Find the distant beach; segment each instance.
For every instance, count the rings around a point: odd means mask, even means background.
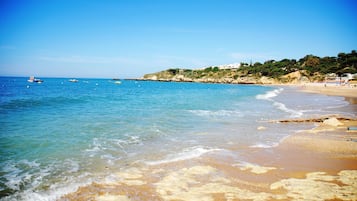
[[[357,86],[353,85],[345,85],[335,84],[317,83],[310,83],[306,84],[301,84],[302,90],[306,92],[318,93],[335,96],[341,96],[349,98],[357,98]]]

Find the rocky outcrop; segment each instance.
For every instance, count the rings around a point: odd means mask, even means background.
[[[260,78],[258,78],[251,76],[246,76],[234,78],[232,77],[222,77],[220,78],[207,76],[196,78],[190,77],[184,76],[186,75],[179,74],[172,76],[168,75],[156,74],[148,74],[150,75],[146,75],[143,77],[139,79],[142,80],[159,81],[168,82],[190,82],[211,83],[218,83],[239,84],[275,84],[278,82],[277,81],[271,78],[264,77]]]
[[[337,118],[333,117],[328,119],[327,119],[323,121],[323,124],[326,125],[333,126],[335,127],[343,125]]]
[[[293,119],[275,120],[269,122],[282,123],[303,123],[305,122],[322,123],[326,125],[335,126],[339,126],[343,124],[339,121],[350,121],[355,120],[357,119],[347,117],[343,117],[338,115],[329,115],[325,116],[322,116],[314,118],[305,118]]]
[[[281,78],[283,81],[292,84],[297,84],[308,83],[310,82],[309,78],[304,74],[307,74],[306,71],[296,71],[291,73],[290,73],[283,76]]]
[[[281,83],[296,84],[306,83],[310,82],[309,77],[305,76],[306,72],[302,71],[298,71],[282,76],[279,78],[275,78],[264,76],[260,76],[249,74],[242,74],[236,69],[232,69],[216,70],[216,71],[180,69],[170,69],[156,73],[144,75],[140,80],[162,81],[167,82],[191,82],[214,83],[244,84],[283,84]]]

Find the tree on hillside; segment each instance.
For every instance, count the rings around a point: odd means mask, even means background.
[[[178,74],[180,69],[176,68],[177,69],[170,69],[166,70],[171,74],[174,75]]]
[[[338,54],[338,62],[341,63],[345,62],[346,58],[346,54],[342,52]]]
[[[351,52],[352,53],[348,55],[346,63],[348,63],[346,64],[353,68],[357,68],[357,54],[356,50],[354,50]]]
[[[320,58],[316,56],[312,55],[308,55],[306,56],[302,59],[299,60],[304,62],[301,65],[305,67],[303,69],[308,71],[311,75],[315,73],[315,72],[319,72],[319,70]]]
[[[325,74],[331,73],[335,73],[339,70],[338,66],[337,59],[336,57],[324,57],[320,59],[319,70],[320,73]]]
[[[339,71],[345,73],[357,73],[357,54],[356,50],[352,50],[351,53],[348,54],[344,53],[339,53],[337,58],[339,66]]]
[[[250,65],[247,63],[241,62],[240,65],[240,67],[246,67]]]
[[[305,65],[311,67],[315,67],[319,65],[320,63],[320,59],[318,57],[314,56],[308,56],[308,58],[306,60]]]

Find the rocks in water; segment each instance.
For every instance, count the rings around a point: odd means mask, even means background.
[[[310,123],[310,122],[312,123],[316,122],[317,123],[322,123],[326,125],[335,126],[340,126],[344,124],[340,121],[348,121],[355,120],[355,119],[347,117],[343,117],[335,115],[331,115],[329,116],[322,116],[315,118],[307,118],[291,119],[287,119],[270,121],[270,122],[281,123],[305,123],[303,122]]]
[[[343,125],[344,124],[340,122],[337,118],[333,117],[331,118],[329,118],[323,121],[323,124],[326,125],[332,126],[335,127]]]
[[[259,126],[258,125],[257,130],[266,130],[267,128],[263,126]]]

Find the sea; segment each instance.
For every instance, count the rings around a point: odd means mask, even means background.
[[[355,117],[356,105],[352,105],[342,97],[300,92],[298,87],[220,84],[163,82],[128,80],[117,81],[109,79],[78,79],[78,82],[71,82],[66,78],[43,78],[44,83],[30,83],[26,77],[0,77],[0,200],[56,200],[69,193],[76,191],[79,187],[88,185],[94,182],[99,183],[105,181],[113,171],[119,171],[134,165],[149,166],[193,159],[215,152],[225,153],[234,149],[237,160],[244,160],[239,153],[244,153],[247,148],[268,149],[277,145],[286,137],[304,129],[312,128],[314,124],[287,124],[271,123],[275,120],[312,117],[327,114],[338,114]]]

